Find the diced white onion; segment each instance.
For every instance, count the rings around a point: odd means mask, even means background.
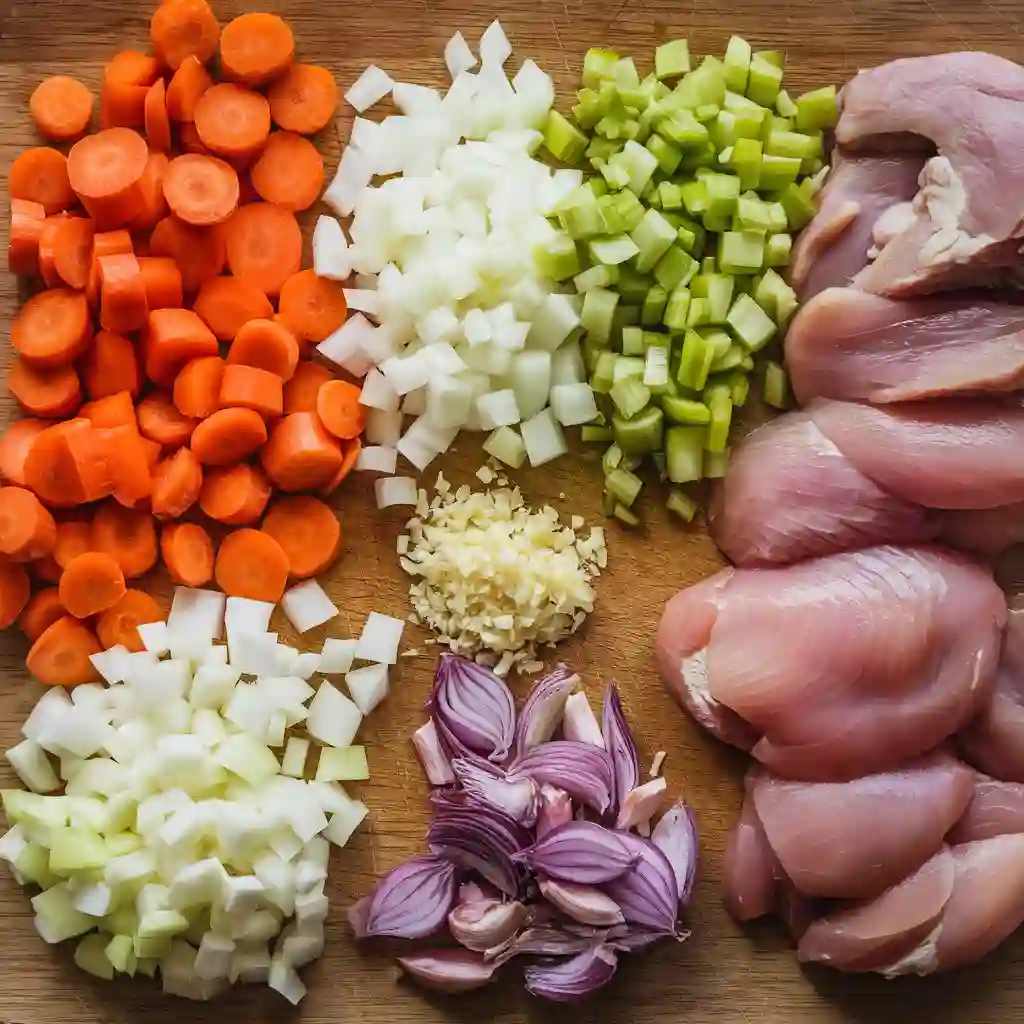
[[[495,20],[488,27],[482,35],[479,48],[481,63],[485,66],[502,66],[511,55],[512,48],[507,36],[499,21]]]
[[[395,447],[402,436],[403,416],[400,411],[389,412],[382,410],[369,408],[366,417],[365,437],[368,443],[391,447]]]
[[[348,309],[354,311],[360,311],[370,315],[378,314],[381,309],[380,296],[376,290],[359,288],[355,289],[345,288],[343,291]]]
[[[281,602],[282,610],[299,633],[303,633],[328,621],[338,615],[338,610],[326,593],[315,580],[307,580],[285,591]]]
[[[555,385],[552,389],[550,399],[552,411],[556,420],[564,426],[573,426],[592,422],[597,416],[599,411],[590,384],[580,382]]]
[[[358,455],[355,468],[364,471],[371,471],[390,474],[395,473],[397,462],[397,449],[379,446],[368,446],[361,449]]]
[[[353,639],[326,638],[321,653],[320,672],[326,674],[343,674],[348,672],[353,662],[358,641]]]
[[[405,621],[376,612],[370,612],[357,643],[355,654],[356,659],[393,665],[397,663],[399,647],[405,626]]]
[[[554,416],[551,409],[546,409],[521,424],[521,432],[531,466],[542,465],[567,453],[568,447],[563,431]]]
[[[448,41],[444,50],[444,59],[450,76],[454,81],[460,73],[468,71],[476,65],[477,60],[461,32],[456,32]]]
[[[515,393],[511,388],[488,393],[477,398],[476,405],[482,428],[486,430],[492,430],[500,427],[519,423],[521,418]]]
[[[159,657],[168,653],[170,644],[166,622],[158,622],[141,624],[136,627],[140,638],[146,651]]]
[[[388,695],[388,668],[386,664],[373,664],[350,672],[345,676],[346,684],[352,699],[363,715],[369,715]]]
[[[306,722],[307,730],[311,736],[328,745],[342,747],[350,745],[358,730],[362,717],[357,706],[329,682],[323,681],[309,706],[309,712]]]
[[[370,64],[362,73],[345,94],[345,100],[360,113],[364,111],[378,102],[390,93],[395,83],[388,74],[375,65]]]
[[[226,596],[221,592],[177,586],[175,588],[170,611],[166,622],[168,633],[202,638],[207,641],[221,639],[223,632]]]
[[[315,273],[321,277],[338,281],[347,279],[351,274],[351,263],[348,250],[348,242],[341,225],[335,218],[322,214],[317,220],[313,234],[312,247]]]
[[[415,506],[418,498],[418,489],[415,479],[408,477],[387,477],[375,481],[375,490],[376,502],[378,509],[382,509],[399,505]]]

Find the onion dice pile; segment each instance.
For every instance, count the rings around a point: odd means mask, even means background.
[[[638,756],[613,684],[606,693],[602,726],[598,724],[577,676],[562,666],[536,684],[517,718],[506,683],[487,669],[457,655],[443,655],[435,678],[428,723],[415,733],[414,743],[434,792],[435,813],[427,834],[428,852],[394,869],[348,913],[357,938],[454,939],[458,943],[413,951],[398,960],[403,971],[423,986],[452,994],[488,985],[506,962],[520,956],[531,958],[523,973],[527,991],[560,1003],[584,998],[611,981],[621,956],[665,940],[686,938],[678,918],[690,897],[696,873],[698,842],[694,819],[681,801],[653,822],[662,809],[667,786],[660,776],[641,784]]]

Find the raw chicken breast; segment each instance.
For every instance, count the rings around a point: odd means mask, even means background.
[[[966,810],[947,837],[947,841],[954,845],[991,838],[998,835],[1024,833],[1024,784],[1000,781],[979,775],[975,781],[973,794]]]
[[[766,837],[755,807],[751,792],[752,773],[748,773],[745,796],[739,821],[730,833],[726,844],[722,869],[724,902],[727,910],[737,921],[749,921],[776,911],[776,889],[779,866]]]
[[[1024,503],[1017,503],[991,509],[946,511],[939,514],[939,536],[945,542],[958,549],[990,557],[998,555],[1007,548],[1024,541]]]
[[[1006,612],[1004,598],[988,571],[942,549],[880,547],[813,560],[786,568],[729,570],[675,595],[666,606],[657,637],[659,664],[667,686],[686,709],[700,702],[705,718],[720,724],[727,709],[760,736],[750,752],[773,772],[790,778],[817,781],[842,780],[892,768],[935,747],[966,723],[988,697],[995,671]]]
[[[841,399],[880,404],[967,393],[1014,391],[1024,385],[1024,305],[973,294],[899,302],[846,287],[823,291],[797,312],[786,337],[786,363],[794,393],[801,406],[818,397]]]
[[[888,151],[911,135],[932,141],[939,153],[925,164],[914,206],[915,219],[880,252],[877,259],[854,278],[856,287],[880,294],[903,296],[972,285],[992,285],[1002,273],[1012,278],[1021,266],[1020,240],[1024,232],[1024,149],[1021,144],[1021,126],[1024,122],[1024,68],[1000,57],[980,52],[961,52],[899,60],[860,73],[842,89],[842,112],[835,133],[837,145],[852,151]]]

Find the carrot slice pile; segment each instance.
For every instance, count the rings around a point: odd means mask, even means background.
[[[114,606],[126,591],[124,576],[116,560],[107,553],[89,551],[76,556],[64,567],[59,586],[59,593],[62,604],[74,618],[83,619],[101,613]]]
[[[180,369],[190,360],[198,357],[218,354],[219,348],[216,337],[196,313],[187,309],[157,309],[149,313],[144,345],[146,375],[157,384],[171,385]]]
[[[69,364],[86,350],[92,335],[92,325],[87,302],[83,294],[67,289],[51,289],[35,295],[24,304],[11,326],[11,343],[24,361],[39,369],[51,369]]]
[[[201,61],[193,54],[189,54],[182,61],[170,80],[166,90],[166,103],[168,115],[173,121],[193,123],[196,104],[200,98],[213,84],[213,80]]]
[[[167,213],[167,205],[163,191],[163,180],[169,161],[165,152],[151,152],[138,187],[140,208],[130,224],[133,231],[150,231]]]
[[[46,587],[36,592],[26,604],[18,619],[18,627],[29,640],[33,642],[54,622],[67,614],[61,602],[57,587]]]
[[[256,192],[262,199],[291,211],[305,210],[316,202],[323,188],[324,180],[323,160],[316,148],[309,140],[298,134],[279,131],[271,134],[261,155],[251,169],[251,181]]]
[[[200,140],[212,152],[225,157],[243,159],[252,158],[265,144],[270,133],[271,121],[269,103],[260,93],[232,83],[222,83],[211,87],[199,98],[194,111],[194,124]]]
[[[319,574],[329,567],[337,556],[341,543],[341,527],[335,514],[324,502],[309,496],[298,495],[278,499],[270,506],[261,528],[277,541],[288,557],[291,577],[308,578]]]
[[[137,408],[138,427],[142,436],[158,444],[178,448],[188,443],[196,424],[195,420],[185,416],[178,410],[168,396],[161,392],[153,392],[144,399]]]
[[[142,190],[140,184],[150,155],[144,138],[128,127],[111,127],[76,142],[68,155],[66,168],[70,186],[98,227],[104,231],[124,226],[137,216],[144,207]]]
[[[193,309],[207,324],[220,341],[233,341],[240,329],[251,320],[272,318],[274,314],[273,307],[266,295],[255,286],[235,277],[224,276],[213,278],[203,283],[193,304]]]
[[[218,356],[207,356],[192,360],[182,368],[175,380],[173,390],[174,405],[183,416],[194,419],[202,419],[211,415],[221,407],[221,389],[226,363]]]
[[[188,448],[180,448],[173,456],[159,463],[153,475],[153,488],[151,498],[152,513],[159,519],[179,519],[198,499],[203,479],[202,468],[194,453]]]
[[[151,596],[140,590],[129,588],[115,604],[99,616],[96,623],[96,634],[103,647],[108,649],[120,645],[133,652],[138,652],[145,649],[138,632],[138,626],[147,623],[162,621],[165,617],[158,604]]]
[[[159,79],[148,88],[144,102],[144,127],[148,142],[153,148],[163,152],[168,151],[172,146],[171,126],[167,108],[166,89],[163,79]]]
[[[8,180],[10,196],[14,199],[21,199],[37,203],[44,207],[48,216],[68,209],[75,204],[77,189],[73,187],[70,179],[69,160],[58,150],[48,147],[35,147],[24,151],[14,161],[11,167]]]
[[[27,418],[13,422],[0,437],[0,481],[25,487],[25,461],[31,447],[39,433],[47,427],[43,421],[31,418]]]
[[[71,77],[58,75],[43,80],[33,92],[29,102],[29,109],[37,130],[47,138],[62,141],[76,138],[85,132],[91,121],[94,103],[93,95],[83,83]]]
[[[262,465],[270,479],[283,491],[292,492],[317,489],[330,481],[342,466],[342,452],[337,440],[324,428],[316,413],[299,412],[283,417],[271,428],[268,441],[261,453]]]
[[[227,360],[230,365],[236,363],[258,367],[274,374],[288,381],[295,372],[299,359],[299,346],[294,336],[288,328],[274,320],[256,319],[244,324],[239,330],[229,350]]]
[[[46,221],[46,211],[44,206],[37,202],[25,199],[11,197],[11,221],[8,251],[8,268],[11,273],[32,276],[38,272],[39,241]]]
[[[191,450],[200,463],[211,466],[222,466],[237,463],[256,453],[267,440],[267,428],[260,414],[246,408],[222,408],[197,424],[190,441]]]
[[[266,84],[288,69],[292,62],[294,51],[294,38],[291,30],[285,21],[275,14],[255,12],[241,15],[226,25],[221,35],[220,52],[221,67],[227,77],[254,87]]]
[[[279,298],[279,315],[299,340],[321,342],[341,327],[347,316],[347,305],[343,290],[337,282],[320,277],[311,268],[292,275],[282,286]]]
[[[287,556],[279,544],[269,534],[249,528],[242,528],[232,533],[221,543],[216,557],[214,575],[217,584],[227,595],[277,603],[282,596],[289,575],[289,564]]]
[[[280,416],[283,411],[283,382],[280,376],[259,368],[241,364],[228,364],[224,370],[220,393],[220,404],[225,407],[238,407],[253,410],[265,419],[271,419]]]
[[[195,154],[187,154],[176,158],[170,162],[163,180],[164,196],[172,212],[182,221],[197,226],[209,226],[219,224],[228,219],[238,206],[239,186],[237,173],[230,165],[214,157]]]
[[[168,216],[158,222],[150,238],[150,251],[152,255],[173,258],[181,273],[183,290],[187,293],[195,293],[205,281],[218,275],[223,271],[226,261],[226,249],[222,227],[203,228],[190,225],[173,216]]]
[[[47,370],[36,368],[19,357],[13,362],[8,377],[8,388],[23,409],[34,416],[50,418],[70,415],[78,409],[82,398],[79,376],[73,367],[69,365]]]
[[[295,65],[270,85],[267,94],[274,123],[285,130],[306,135],[317,133],[328,125],[334,116],[337,105],[337,85],[331,72],[320,66],[300,63]]]
[[[31,674],[43,685],[73,686],[98,680],[99,674],[90,660],[91,656],[100,653],[102,649],[96,636],[83,624],[69,615],[65,615],[48,626],[33,644],[26,658],[26,664]],[[0,627],[4,620],[2,604],[3,585],[0,581]]]
[[[93,550],[109,555],[116,561],[126,579],[132,579],[143,575],[156,565],[158,556],[156,528],[151,515],[145,510],[127,508],[115,502],[106,502],[98,508],[91,525],[91,542]]]
[[[204,65],[215,55],[220,37],[220,27],[206,0],[174,0],[157,8],[151,20],[150,36],[157,59],[164,65],[172,70],[176,70],[188,56],[194,56]]]
[[[146,324],[148,309],[145,286],[138,260],[133,253],[101,257],[99,261],[101,297],[99,320],[104,330],[122,334],[138,331]]]
[[[200,526],[192,523],[172,523],[163,527],[160,543],[162,559],[174,581],[190,587],[202,587],[212,579],[214,567],[214,546],[209,533]]]
[[[20,487],[11,486],[0,488],[0,555],[14,561],[33,561],[53,552],[56,544],[57,528],[52,515],[32,492]]]
[[[90,273],[95,231],[92,222],[82,218],[68,217],[54,220],[53,236],[50,243],[52,247],[52,272],[60,280],[57,282],[79,291],[86,288]]]
[[[277,296],[285,282],[300,269],[302,252],[302,233],[297,221],[290,211],[266,202],[261,202],[242,207],[226,222],[225,229],[227,262],[232,274],[257,286],[269,296]]]
[[[269,482],[259,468],[243,463],[238,465],[219,469],[213,469],[206,473],[199,499],[200,508],[210,519],[230,525],[245,525],[255,522],[263,513],[270,498],[271,490]]]
[[[310,361],[303,361],[298,364],[294,374],[284,385],[283,393],[284,405],[283,412],[287,414],[298,412],[315,412],[317,407],[317,399],[320,387],[333,378],[329,370],[321,364]]]
[[[138,261],[146,296],[146,302],[149,310],[172,308],[181,308],[183,301],[183,282],[181,272],[174,260],[166,257],[140,257]]]

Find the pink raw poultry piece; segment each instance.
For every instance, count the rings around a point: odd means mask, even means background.
[[[777,903],[776,891],[778,864],[766,837],[751,795],[752,773],[748,773],[745,794],[739,821],[728,836],[722,865],[723,896],[726,909],[738,921],[753,920],[775,911]]]
[[[975,781],[971,801],[961,818],[947,836],[947,841],[954,845],[991,838],[999,835],[1024,833],[1024,784],[997,780],[978,775]]]

